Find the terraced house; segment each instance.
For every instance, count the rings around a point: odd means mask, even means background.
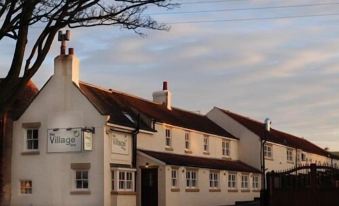
[[[265,159],[265,167],[267,171],[278,170],[284,170],[299,166],[300,165],[307,165],[313,163],[320,165],[326,165],[336,167],[339,165],[339,158],[336,156],[303,138],[298,137],[275,129],[266,130],[265,123],[240,115],[230,111],[215,107],[206,115],[217,124],[239,138],[239,147],[241,151],[247,151],[239,153],[239,158],[246,163],[257,168],[261,168],[261,141],[266,140],[263,150]]]
[[[163,90],[153,93],[153,102],[135,96],[109,89],[105,89],[79,81],[79,62],[71,48],[68,54],[61,54],[55,58],[55,69],[54,73],[25,111],[14,124],[13,137],[11,205],[104,205],[131,206],[135,205],[150,206],[159,205],[163,206],[178,205],[228,205],[240,200],[250,200],[259,196],[260,182],[260,170],[240,161],[239,139],[212,121],[206,116],[176,108],[171,106],[171,93],[164,82]]]

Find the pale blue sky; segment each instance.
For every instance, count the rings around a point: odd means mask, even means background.
[[[79,29],[72,31],[72,39],[69,45],[74,48],[81,62],[81,80],[105,87],[120,90],[150,99],[152,92],[161,88],[161,82],[166,79],[173,94],[173,106],[204,113],[216,106],[260,120],[270,117],[275,128],[303,137],[324,147],[328,147],[332,150],[339,150],[339,92],[339,1],[332,0],[322,1],[300,0],[296,1],[280,0],[271,1],[239,0],[226,0],[222,2],[214,0],[185,0],[180,7],[167,13],[192,11],[225,10],[221,12],[203,12],[191,14],[165,14],[165,10],[151,10],[147,13],[162,13],[152,16],[161,22],[167,23],[218,20],[228,20],[214,23],[197,23],[169,24],[171,28],[170,32],[146,31],[147,37],[141,37],[130,31],[124,31],[117,28],[105,28]],[[55,42],[48,58],[33,80],[41,87],[53,72],[53,58],[58,54],[59,43]],[[11,42],[0,42],[0,75],[4,75],[7,71],[11,53]],[[338,15],[301,18],[291,18],[263,20],[227,21],[238,19],[254,19],[289,16],[322,15],[325,14],[338,14]],[[264,7],[284,7],[280,8],[253,9]],[[34,37],[34,31],[40,28],[33,28],[32,37]],[[246,10],[238,9],[250,8]]]

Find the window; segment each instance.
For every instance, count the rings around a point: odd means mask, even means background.
[[[253,175],[252,188],[255,189],[259,189],[259,176],[257,175]]]
[[[171,180],[172,188],[177,188],[178,186],[178,169],[172,169],[171,174]]]
[[[204,135],[203,144],[204,152],[208,152],[209,148],[209,137],[206,135]]]
[[[272,154],[272,145],[265,144],[264,147],[264,156],[267,158],[272,158],[273,157]]]
[[[232,189],[236,189],[237,187],[236,177],[236,173],[229,173],[228,176],[228,188]]]
[[[305,153],[301,153],[301,161],[306,161],[306,154]]]
[[[38,129],[36,128],[27,128],[26,131],[26,150],[36,150],[40,149],[38,147]]]
[[[20,190],[21,194],[32,194],[32,181],[30,180],[21,180],[20,183]]]
[[[225,156],[230,156],[230,141],[224,140],[222,142],[222,155]]]
[[[248,184],[248,179],[249,181],[248,175],[242,175],[241,178],[241,188],[244,189],[248,189],[249,185]]]
[[[219,172],[215,172],[211,171],[209,177],[210,184],[210,188],[215,189],[219,188]]]
[[[172,146],[171,131],[170,129],[166,129],[165,131],[166,137],[166,145],[167,147],[171,147]]]
[[[185,148],[186,150],[190,150],[191,145],[190,144],[190,133],[189,132],[185,132]]]
[[[134,191],[134,176],[135,171],[133,170],[125,170],[127,171],[121,170],[113,170],[111,171],[112,177],[112,191]]]
[[[132,188],[133,182],[133,175],[131,171],[119,171],[119,190],[122,191],[133,191],[134,189]]]
[[[292,162],[293,160],[293,150],[291,149],[287,149],[287,161],[288,161]]]
[[[197,186],[197,171],[195,170],[187,170],[186,173],[186,188],[196,188]]]
[[[75,183],[75,188],[81,190],[86,189],[86,191],[89,187],[88,174],[88,170],[78,170],[74,172],[76,173]]]

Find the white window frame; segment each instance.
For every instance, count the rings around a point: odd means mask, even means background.
[[[293,162],[293,149],[289,148],[287,148],[286,153],[287,157],[287,161],[289,162]]]
[[[24,143],[24,151],[39,151],[39,128],[25,128]],[[37,148],[29,148],[28,145],[28,141],[37,142]],[[37,137],[35,138],[33,138],[34,132],[35,131],[37,131]],[[32,137],[31,135],[32,138],[29,137],[29,132],[33,132],[31,133]],[[32,146],[35,144],[31,143],[33,144]]]
[[[247,174],[242,174],[241,177],[241,189],[249,189],[249,175]]]
[[[135,190],[135,174],[136,170],[135,169],[123,168],[112,168],[111,171],[111,189],[112,191],[125,192],[134,192]],[[123,176],[123,180],[122,178]]]
[[[231,172],[233,173],[228,173],[228,188],[231,189],[237,189],[237,173],[235,173]]]
[[[230,157],[230,142],[231,144],[230,140],[222,140],[222,155],[226,157]]]
[[[18,190],[20,190],[20,194],[25,195],[31,195],[33,193],[33,189],[32,180],[24,179],[22,180],[20,180],[19,185],[20,189]],[[30,185],[27,185],[28,184]]]
[[[174,188],[179,188],[179,172],[178,168],[172,168],[171,173],[171,187]]]
[[[172,132],[170,128],[166,128],[165,131],[165,146],[168,147],[172,147]]]
[[[264,147],[264,154],[265,158],[272,159],[273,157],[273,145],[271,144],[265,144]]]
[[[259,175],[253,175],[252,178],[252,187],[255,191],[256,190],[260,189],[260,186]]]
[[[187,169],[185,174],[186,180],[186,188],[189,189],[194,189],[198,188],[198,170],[191,169]]]
[[[203,148],[204,152],[209,152],[209,136],[208,135],[204,135],[203,138]]]
[[[210,189],[219,189],[220,184],[219,183],[219,177],[220,172],[216,171],[210,171],[209,176],[209,185]]]
[[[186,131],[185,134],[185,150],[191,150],[191,141],[190,132]]]
[[[75,191],[88,191],[90,187],[89,176],[89,169],[75,169],[73,170],[74,174],[73,182],[73,187]],[[81,172],[81,173],[87,172],[87,178],[84,178],[82,173],[81,176],[79,179],[77,176],[77,172]],[[77,181],[81,181],[82,183],[82,187],[77,188]],[[85,180],[86,182],[87,180],[87,188],[85,187],[84,186],[83,188]]]

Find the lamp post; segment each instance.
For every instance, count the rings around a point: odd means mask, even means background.
[[[270,133],[271,126],[271,122],[269,118],[266,118],[265,121],[265,129],[266,133],[264,137],[261,137],[261,167],[262,179],[261,193],[260,204],[261,206],[265,206],[265,204],[267,201],[266,182],[266,176],[265,171],[266,173],[265,158],[265,145],[267,141],[268,135],[269,131]]]

